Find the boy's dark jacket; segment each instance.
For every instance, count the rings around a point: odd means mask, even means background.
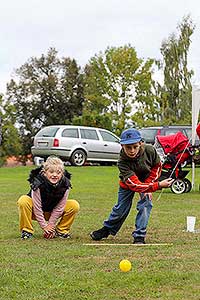
[[[161,188],[159,184],[158,179],[160,175],[162,167],[160,160],[160,158],[155,149],[152,145],[143,144],[136,158],[129,158],[126,154],[122,148],[118,162],[118,167],[120,172],[119,176],[121,178],[119,183],[121,187],[125,189],[129,189],[135,192],[153,192]]]
[[[146,178],[148,178],[150,173],[151,173],[153,167],[154,167],[160,162],[160,158],[157,153],[155,149],[152,145],[149,145],[145,144],[141,149],[137,157],[133,159],[134,158],[129,158],[125,153],[123,149],[121,150],[120,155],[118,162],[118,167],[120,171],[120,172],[119,176],[121,180],[125,182],[128,178],[134,175],[136,175],[141,182],[144,182]]]
[[[63,176],[59,182],[55,185],[49,182],[49,180],[42,174],[43,169],[44,168],[40,167],[31,171],[28,180],[30,184],[31,189],[28,194],[31,198],[31,190],[35,191],[35,190],[39,188],[41,197],[42,206],[42,210],[45,212],[51,212],[63,197],[67,189],[69,189],[71,186],[70,182],[71,174],[66,171],[65,171]]]

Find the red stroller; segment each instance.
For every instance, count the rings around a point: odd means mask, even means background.
[[[191,183],[186,177],[189,172],[190,171],[182,170],[183,164],[187,163],[187,161],[191,160],[192,156],[192,147],[187,137],[181,132],[177,132],[176,134],[165,136],[156,136],[154,146],[160,156],[163,165],[163,169],[161,175],[160,180],[162,180],[170,177],[175,179],[171,187],[171,191],[174,193],[179,194],[190,191],[192,187]]]

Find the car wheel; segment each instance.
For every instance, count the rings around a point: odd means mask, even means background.
[[[86,155],[84,151],[82,150],[78,150],[80,149],[76,150],[72,153],[70,160],[71,164],[75,166],[83,166],[85,164],[86,160]]]
[[[189,181],[187,178],[185,178],[183,179],[186,184],[186,188],[185,192],[187,193],[191,191],[192,187],[192,183],[191,185],[190,179]]]
[[[187,187],[187,185],[185,181],[181,179],[175,179],[171,186],[171,191],[176,194],[181,194],[185,192]]]

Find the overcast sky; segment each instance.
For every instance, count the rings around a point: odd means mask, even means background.
[[[130,43],[136,49],[138,56],[145,59],[149,57],[156,58],[161,58],[160,49],[161,44],[164,39],[168,38],[170,34],[177,31],[176,27],[182,20],[184,16],[190,14],[196,28],[192,37],[192,42],[189,54],[189,67],[194,69],[195,74],[193,78],[193,83],[199,83],[200,79],[200,0],[56,0],[1,0],[0,5],[0,40],[1,44],[0,53],[0,92],[5,92],[6,83],[10,80],[14,70],[22,65],[32,56],[39,57],[47,52],[50,47],[55,47],[58,52],[59,57],[66,57],[75,58],[80,66],[84,66],[92,56],[104,50],[109,46],[123,46]]]

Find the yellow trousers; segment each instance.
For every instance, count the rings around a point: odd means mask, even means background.
[[[24,230],[28,232],[33,233],[34,231],[32,224],[32,220],[36,220],[35,216],[33,212],[33,203],[32,198],[26,195],[24,195],[19,198],[17,202],[19,210],[19,221],[20,231]],[[70,229],[75,217],[79,210],[79,204],[76,200],[68,199],[63,213],[56,226],[56,230],[61,233],[65,234],[70,232]],[[44,214],[45,220],[49,220],[51,213],[49,212],[44,212]]]

